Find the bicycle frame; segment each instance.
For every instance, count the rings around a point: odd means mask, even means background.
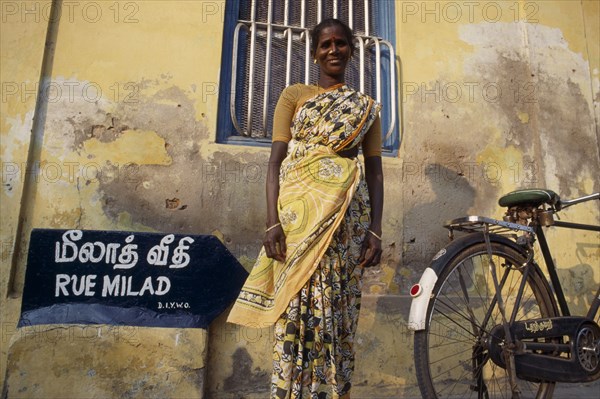
[[[538,240],[543,257],[545,262],[560,310],[563,316],[571,316],[570,310],[563,291],[561,283],[559,279],[556,266],[551,255],[550,249],[545,236],[542,225],[538,223],[535,228],[535,234]],[[558,221],[554,221],[552,225],[554,227],[600,232],[600,226],[576,223]],[[600,307],[600,286],[591,304],[586,317],[592,319]],[[594,199],[598,196],[587,199]]]
[[[512,222],[479,216],[468,216],[448,221],[443,226],[449,230],[450,237],[452,240],[454,230],[466,232],[479,232],[503,234],[514,233],[519,231],[532,234],[537,237],[550,278],[561,313],[565,316],[571,315],[558,275],[556,266],[552,258],[543,230],[543,224],[536,221],[534,227]],[[413,285],[410,294],[412,298],[408,322],[408,329],[415,331],[425,330],[427,322],[425,317],[433,288],[438,278],[436,271],[429,267],[423,272],[418,284]],[[551,220],[552,224],[546,225],[562,228],[576,229],[590,231],[600,231],[600,226]],[[552,208],[552,214],[573,205],[592,200],[600,199],[600,192],[568,201],[562,201],[556,208]],[[587,314],[587,318],[592,318],[600,307],[600,286]],[[433,257],[433,262],[445,253],[440,252]]]
[[[551,213],[544,215],[544,221],[542,224],[542,216],[538,215],[534,217],[530,226],[525,226],[520,224],[507,221],[502,221],[481,217],[471,217],[456,219],[446,223],[445,227],[449,229],[451,238],[453,229],[462,230],[472,230],[467,226],[470,224],[473,230],[480,229],[482,223],[484,233],[487,235],[494,232],[493,227],[501,232],[507,229],[511,229],[515,231],[522,231],[533,235],[538,241],[560,311],[563,316],[570,316],[571,314],[557,271],[549,246],[544,233],[543,227],[554,227],[579,230],[600,232],[600,226],[587,224],[569,222],[565,222],[558,220],[554,220],[551,216],[561,210],[576,204],[586,202],[591,200],[600,199],[600,193],[596,193],[591,195],[585,196],[571,200],[559,202],[556,206],[545,211]],[[588,310],[586,317],[591,320],[600,307],[600,285],[597,292]]]

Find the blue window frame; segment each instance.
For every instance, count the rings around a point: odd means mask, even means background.
[[[318,67],[310,62],[308,30],[320,20],[331,16],[341,19],[352,27],[357,38],[357,53],[348,67],[346,80],[349,85],[370,95],[384,105],[381,113],[383,141],[382,149],[385,154],[396,154],[401,141],[399,125],[401,125],[397,93],[395,45],[395,1],[383,0],[228,0],[226,4],[219,95],[217,130],[217,142],[256,145],[270,145],[273,112],[280,93],[287,85],[300,82],[315,83],[318,77]]]

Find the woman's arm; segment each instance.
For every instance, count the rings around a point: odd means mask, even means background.
[[[281,226],[278,213],[279,181],[280,166],[287,153],[288,143],[291,138],[291,132],[290,128],[299,94],[299,85],[293,85],[285,88],[282,92],[276,106],[273,118],[273,139],[267,173],[266,189],[267,207],[267,229],[263,242],[266,254],[270,258],[280,261],[284,261],[286,253],[285,235]]]
[[[285,235],[280,224],[277,206],[279,194],[279,174],[281,164],[287,153],[287,143],[280,141],[274,141],[271,148],[271,152],[268,165],[266,187],[267,211],[267,230],[263,243],[267,257],[280,261],[285,261],[286,252]]]
[[[371,223],[368,231],[366,235],[359,261],[364,267],[374,266],[380,263],[382,250],[381,236],[382,232],[383,194],[384,187],[381,156],[370,156],[365,159],[365,176],[368,189],[371,207]]]

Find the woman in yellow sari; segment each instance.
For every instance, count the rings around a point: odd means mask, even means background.
[[[228,321],[250,327],[263,327],[274,324],[275,338],[271,392],[271,399],[327,399],[350,398],[351,379],[354,368],[354,339],[360,306],[362,268],[380,263],[383,196],[383,178],[381,162],[381,134],[378,114],[380,107],[373,99],[344,85],[344,73],[354,49],[352,30],[339,20],[327,18],[314,28],[311,36],[312,56],[321,69],[318,85],[293,85],[283,91],[276,107],[273,128],[273,139],[267,178],[267,226],[262,250],[229,316]],[[357,156],[360,145],[366,162],[364,168]]]

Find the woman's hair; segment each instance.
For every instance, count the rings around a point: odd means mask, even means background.
[[[311,48],[312,54],[315,54],[316,52],[319,40],[322,30],[328,27],[338,26],[342,28],[351,50],[351,54],[353,54],[355,49],[354,40],[354,35],[352,29],[340,20],[333,18],[328,18],[323,20],[312,29],[311,34]]]

